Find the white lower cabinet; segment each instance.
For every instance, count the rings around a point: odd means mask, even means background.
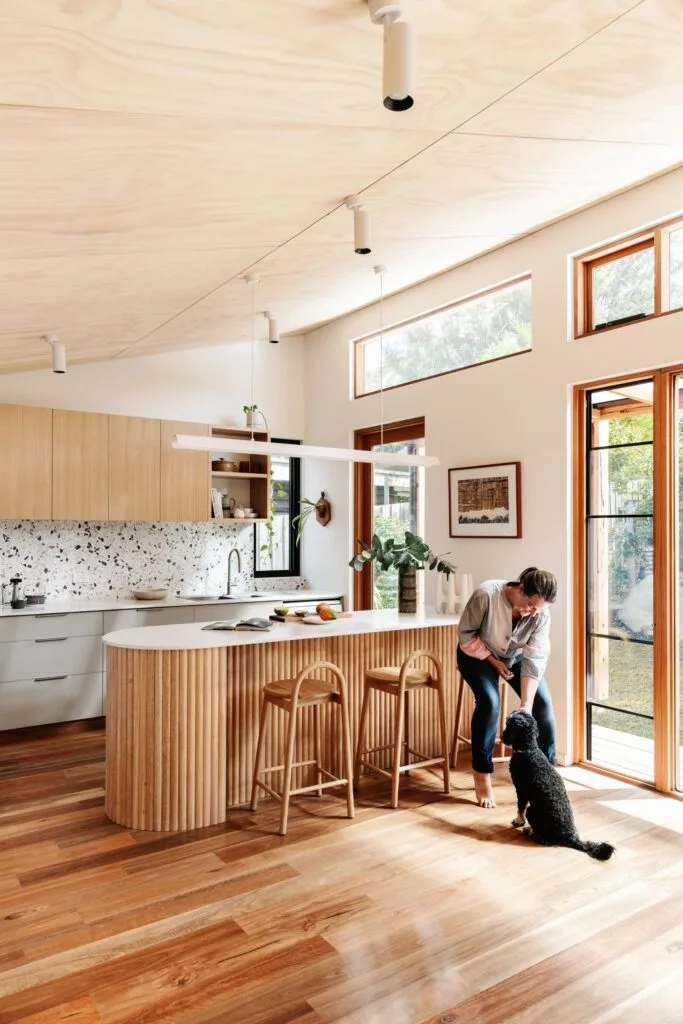
[[[103,714],[102,695],[102,672],[86,674],[50,674],[34,678],[0,682],[0,730],[6,730],[99,717]]]

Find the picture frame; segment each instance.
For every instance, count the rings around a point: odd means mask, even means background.
[[[518,539],[522,537],[521,461],[449,468],[449,537],[460,538],[497,538]]]

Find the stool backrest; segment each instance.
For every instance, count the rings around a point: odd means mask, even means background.
[[[334,664],[325,660],[320,660],[309,664],[302,669],[296,676],[292,696],[293,701],[297,700],[301,686],[306,678],[308,678],[315,671],[323,669],[329,671],[335,678],[337,686],[337,691],[342,695],[346,695],[346,682],[343,672]]]
[[[431,664],[433,669],[433,673],[436,679],[441,679],[443,675],[443,668],[440,659],[431,651],[427,649],[419,649],[405,658],[402,664],[399,679],[399,686],[405,683],[407,675],[411,668],[415,667],[415,663],[422,659],[428,660]]]

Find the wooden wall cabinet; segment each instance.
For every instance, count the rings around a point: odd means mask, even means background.
[[[85,520],[106,521],[109,516],[108,488],[109,444],[109,417],[103,414],[54,409],[53,416],[52,518],[59,520]]]
[[[160,420],[112,415],[109,419],[109,520],[120,521],[160,521],[160,445],[161,427]]]
[[[170,446],[174,434],[209,436],[209,425],[203,424],[161,420],[160,486],[160,521],[206,521],[210,516],[209,453],[175,449]]]
[[[52,409],[36,407],[11,405],[0,405],[0,519],[51,519],[52,513]]]

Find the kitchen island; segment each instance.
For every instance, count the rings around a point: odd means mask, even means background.
[[[349,690],[352,737],[355,741],[363,690],[363,670],[371,665],[396,665],[416,649],[429,648],[444,664],[448,721],[453,721],[455,701],[455,657],[458,617],[424,613],[402,614],[388,610],[360,612],[322,624],[276,623],[270,632],[210,631],[198,623],[119,630],[105,635],[108,678],[106,720],[107,743],[105,811],[112,820],[129,828],[153,831],[183,831],[225,822],[228,809],[249,801],[262,688],[267,681],[295,676],[306,665],[319,660],[330,660],[344,672]],[[437,756],[439,741],[438,717],[428,691],[420,690],[413,697],[411,745],[429,756]],[[373,747],[389,742],[394,702],[387,699],[372,703],[368,731]],[[331,764],[335,770],[337,716],[323,717],[323,748],[329,743]],[[269,760],[272,764],[284,746],[283,725],[278,718],[269,735]],[[301,726],[302,759],[312,758],[313,730],[305,709]]]

